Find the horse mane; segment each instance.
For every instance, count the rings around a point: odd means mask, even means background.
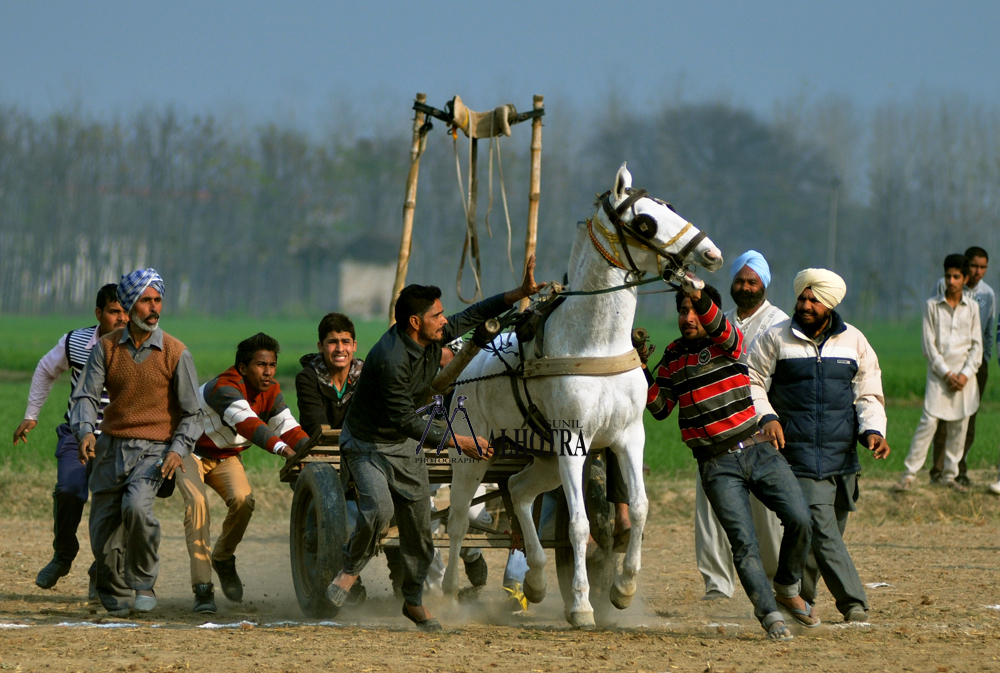
[[[574,271],[580,263],[580,258],[584,249],[584,245],[588,242],[587,238],[583,233],[586,227],[586,222],[578,222],[576,225],[577,230],[573,240],[567,268],[567,278],[572,277]]]

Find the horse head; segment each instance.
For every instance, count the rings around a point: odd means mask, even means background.
[[[666,281],[683,273],[686,267],[694,263],[712,273],[723,265],[723,258],[719,249],[703,232],[675,212],[668,202],[648,196],[645,191],[632,189],[632,177],[624,162],[617,173],[613,189],[599,197],[599,213],[594,219],[611,245],[619,266],[627,270],[661,274]]]

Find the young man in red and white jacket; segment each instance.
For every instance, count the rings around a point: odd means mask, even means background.
[[[706,284],[700,291],[690,280],[677,295],[678,323],[682,337],[668,345],[659,364],[646,374],[648,383],[647,407],[657,420],[664,420],[676,407],[682,438],[698,461],[699,476],[707,497],[730,542],[736,571],[758,618],[772,640],[789,640],[792,636],[776,603],[781,603],[801,625],[813,628],[821,622],[799,595],[810,539],[810,512],[798,484],[787,463],[767,438],[758,432],[747,367],[740,359],[744,352],[744,336],[723,314],[718,290]],[[762,566],[749,498],[751,493],[766,507],[776,513],[784,528],[773,586]]]
[[[274,378],[279,348],[278,342],[267,334],[259,333],[238,344],[235,365],[199,388],[199,397],[204,416],[204,433],[197,442],[191,455],[184,459],[177,483],[185,502],[185,528],[195,600],[194,612],[216,612],[211,570],[216,569],[225,596],[231,601],[242,601],[243,587],[235,567],[235,549],[242,539],[253,512],[255,501],[239,454],[252,444],[286,458],[294,456],[296,449],[309,439],[292,415]],[[227,504],[228,512],[213,553],[211,546],[206,484],[215,490]]]

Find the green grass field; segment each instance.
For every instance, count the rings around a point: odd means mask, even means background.
[[[60,422],[69,393],[68,374],[56,385],[27,444],[12,449],[9,441],[24,412],[31,374],[39,358],[68,330],[94,322],[86,317],[54,317],[0,316],[0,421],[5,449],[0,450],[0,467],[15,471],[54,469],[55,428]],[[316,349],[315,320],[273,318],[258,320],[247,318],[206,319],[193,317],[169,318],[163,320],[163,328],[186,343],[193,355],[202,382],[230,367],[237,342],[261,330],[277,338],[282,346],[278,370],[285,396],[294,413],[298,411],[291,379],[299,370],[298,357]],[[888,460],[876,462],[862,455],[863,470],[900,471],[913,431],[919,419],[927,365],[921,354],[919,322],[909,324],[861,326],[879,356],[888,403],[888,439],[894,451]],[[659,423],[646,414],[646,462],[655,472],[692,472],[695,465],[672,419]],[[996,466],[1000,425],[1000,384],[994,379],[989,385],[978,420],[977,440],[970,457],[970,468]],[[636,321],[649,329],[660,349],[678,335],[675,322],[643,316]],[[363,356],[385,329],[384,320],[358,322],[359,355]],[[247,466],[254,471],[275,471],[280,460],[253,448],[244,454]],[[990,366],[995,379],[997,367],[994,361]]]

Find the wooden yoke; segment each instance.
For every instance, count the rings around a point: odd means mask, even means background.
[[[425,113],[417,108],[415,113],[411,146],[411,165],[408,172],[403,212],[403,227],[397,264],[397,268],[389,310],[389,327],[395,323],[394,312],[395,303],[404,286],[408,270],[408,264],[412,246],[412,230],[417,194],[417,188],[419,169],[419,160],[426,145],[426,134],[421,132],[425,119]],[[416,103],[425,105],[427,97],[425,93],[418,93],[416,97]]]
[[[532,134],[530,152],[530,170],[529,201],[524,263],[526,268],[528,260],[536,251],[537,239],[537,228],[540,191],[542,132],[542,124],[541,115],[532,118]],[[542,95],[534,95],[533,100],[533,111],[544,111],[544,100]],[[524,311],[530,300],[526,297],[519,302],[519,310]]]
[[[477,139],[510,134],[510,126],[532,119],[531,161],[525,261],[535,253],[537,238],[538,205],[540,190],[541,118],[544,114],[543,96],[537,95],[533,97],[533,108],[530,112],[518,113],[512,104],[500,106],[489,112],[476,112],[467,108],[456,95],[442,111],[426,104],[426,94],[418,93],[413,107],[415,111],[411,149],[411,164],[407,178],[403,214],[403,227],[389,314],[389,327],[395,323],[394,310],[397,299],[405,285],[412,245],[412,236],[420,158],[426,146],[426,138],[431,126],[429,116],[443,121],[455,130],[462,130],[470,139],[470,180],[467,194],[462,195],[467,209],[467,231],[462,261],[471,246],[478,279],[478,240],[475,231],[478,179],[475,168],[478,157]],[[521,304],[522,310],[529,303],[525,299]]]

